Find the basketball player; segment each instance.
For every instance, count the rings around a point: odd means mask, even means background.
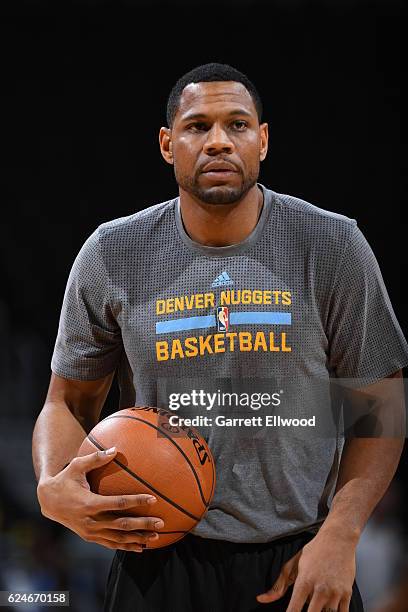
[[[244,74],[225,64],[206,64],[184,75],[170,92],[167,109],[167,127],[160,128],[160,150],[165,161],[173,166],[180,195],[130,216],[102,224],[85,242],[72,268],[64,298],[48,396],[36,424],[32,445],[41,512],[86,539],[117,550],[109,576],[105,611],[226,612],[265,609],[299,612],[309,603],[309,612],[363,610],[355,581],[355,550],[364,525],[392,479],[401,453],[403,438],[348,438],[343,446],[335,436],[315,437],[281,428],[259,436],[214,427],[205,432],[216,461],[217,483],[214,499],[203,520],[182,540],[164,549],[144,550],[142,546],[165,526],[155,512],[153,495],[105,497],[90,493],[85,473],[114,459],[116,449],[75,458],[86,433],[96,424],[116,371],[121,393],[120,407],[157,404],[161,381],[179,378],[265,379],[297,381],[303,407],[314,407],[314,379],[357,379],[379,392],[390,379],[402,388],[401,369],[408,364],[408,348],[393,311],[377,263],[355,220],[330,212],[299,199],[277,193],[258,182],[260,164],[268,153],[268,124],[262,121],[262,105],[257,90]],[[114,512],[143,506],[146,518],[119,517]],[[208,322],[222,305],[225,333],[219,332]],[[290,416],[291,404],[282,404],[281,411]],[[165,326],[167,320],[178,321],[175,328]]]

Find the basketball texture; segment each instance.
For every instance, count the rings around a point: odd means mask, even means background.
[[[127,515],[142,516],[150,515],[160,517],[164,522],[164,528],[157,530],[159,539],[146,543],[146,548],[158,548],[169,545],[185,536],[203,517],[213,497],[216,479],[214,461],[208,446],[197,430],[191,427],[170,425],[169,418],[175,414],[156,407],[143,406],[124,409],[109,416],[97,424],[84,440],[78,452],[79,456],[116,446],[118,452],[114,460],[102,467],[91,471],[87,476],[92,491],[102,495],[115,495],[147,493],[155,496],[157,501],[154,505],[125,511]]]

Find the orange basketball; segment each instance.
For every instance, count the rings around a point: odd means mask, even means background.
[[[88,472],[88,479],[92,491],[102,495],[116,495],[145,493],[154,495],[158,501],[151,507],[132,509],[131,513],[135,516],[144,516],[148,515],[160,517],[164,522],[164,527],[158,531],[159,539],[146,543],[146,548],[159,548],[170,544],[184,537],[203,517],[212,499],[215,486],[215,470],[214,461],[209,448],[202,436],[192,427],[171,425],[168,418],[175,415],[167,410],[146,406],[121,410],[109,416],[96,425],[83,442],[78,452],[79,456],[116,446],[118,452],[114,460],[102,467]]]

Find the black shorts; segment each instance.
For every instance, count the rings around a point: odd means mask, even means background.
[[[248,612],[266,610],[286,612],[292,591],[291,586],[284,597],[270,604],[259,604],[255,597],[271,588],[277,578],[284,563],[294,555],[314,536],[310,533],[304,533],[263,544],[239,544],[218,540],[202,538],[189,534],[177,543],[162,549],[150,550],[139,553],[117,551],[113,561],[108,580],[104,612]],[[363,606],[358,589],[355,583],[349,612],[362,612]]]

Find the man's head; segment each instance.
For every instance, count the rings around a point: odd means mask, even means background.
[[[268,127],[266,123],[261,124],[262,114],[262,103],[255,87],[244,74],[225,64],[212,63],[195,68],[180,78],[171,91],[167,105],[167,115],[168,127],[160,129],[160,145],[162,154],[166,161],[174,166],[176,180],[180,187],[201,201],[210,204],[229,204],[240,200],[258,180],[260,162],[266,157],[268,140]]]

